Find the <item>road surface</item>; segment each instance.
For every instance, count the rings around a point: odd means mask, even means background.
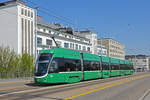
[[[119,77],[115,77],[107,79],[102,79],[87,81],[81,82],[79,83],[69,84],[49,85],[51,84],[45,85],[39,85],[35,84],[30,81],[18,82],[0,82],[0,100],[150,100],[149,97],[150,82],[150,73],[141,73],[131,76]]]

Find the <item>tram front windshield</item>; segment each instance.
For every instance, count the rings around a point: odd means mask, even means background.
[[[52,54],[48,53],[43,53],[41,54],[40,55],[38,61],[36,65],[36,69],[35,76],[42,76],[46,74],[48,69],[49,64],[52,57]]]

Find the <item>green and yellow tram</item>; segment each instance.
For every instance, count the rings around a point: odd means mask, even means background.
[[[122,60],[108,57],[103,56],[99,56],[97,55],[84,52],[77,51],[68,49],[60,48],[55,48],[53,49],[41,50],[36,65],[35,78],[35,82],[38,83],[70,83],[77,82],[85,80],[95,79],[102,78],[106,78],[118,76],[130,75],[133,74],[133,63],[126,60]]]

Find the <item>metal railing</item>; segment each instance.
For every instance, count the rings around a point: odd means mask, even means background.
[[[10,79],[23,78],[30,78],[34,76],[34,71],[0,71],[0,79]]]

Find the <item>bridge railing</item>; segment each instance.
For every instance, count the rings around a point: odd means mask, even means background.
[[[9,79],[22,78],[29,78],[34,76],[34,71],[0,71],[0,79]]]

